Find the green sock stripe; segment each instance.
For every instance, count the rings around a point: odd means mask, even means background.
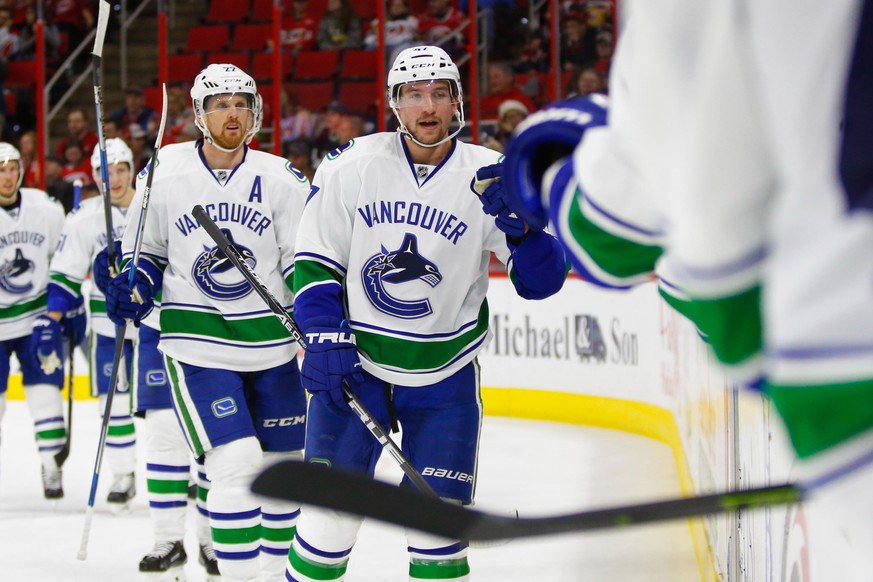
[[[126,436],[130,435],[135,433],[135,426],[133,422],[128,423],[130,424],[116,425],[110,425],[108,428],[107,435],[111,437]]]
[[[187,494],[188,489],[188,485],[187,481],[150,479],[147,479],[147,489],[149,493],[162,494]]]
[[[277,528],[268,527],[268,526],[262,523],[261,538],[267,541],[282,543],[290,543],[293,539],[296,532],[296,526]]]
[[[236,528],[222,529],[213,527],[212,529],[214,542],[220,544],[248,544],[260,540],[260,526],[256,525],[251,527],[241,528]]]
[[[314,580],[325,581],[339,580],[344,576],[348,565],[348,560],[343,561],[341,564],[332,565],[320,564],[315,563],[297,555],[292,545],[292,547],[289,552],[288,560],[294,571]]]
[[[205,504],[207,500],[209,489],[203,487],[199,485],[197,487],[197,496],[198,500],[199,500]]]
[[[409,575],[411,579],[432,580],[443,580],[454,579],[469,575],[470,571],[469,565],[466,557],[457,559],[432,561],[426,560],[412,560],[409,567]]]
[[[691,314],[694,322],[707,337],[718,359],[728,365],[737,365],[746,361],[760,352],[762,348],[762,328],[760,308],[761,288],[757,286],[733,296],[705,300],[695,299],[691,308]]]
[[[793,445],[799,457],[803,458],[811,456],[861,433],[873,427],[873,379],[835,384],[805,385],[781,385],[770,383],[764,388],[784,422]]]
[[[66,436],[66,428],[60,426],[60,428],[44,430],[45,431],[37,431],[36,436],[37,440],[51,440],[65,438]]]

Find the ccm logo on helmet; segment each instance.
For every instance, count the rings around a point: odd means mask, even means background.
[[[273,419],[263,419],[263,427],[266,428],[282,427],[299,425],[304,423],[306,418],[304,414],[303,416],[298,416]]]

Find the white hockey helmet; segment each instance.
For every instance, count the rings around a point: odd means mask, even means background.
[[[209,97],[217,95],[240,93],[248,96],[249,104],[253,114],[253,123],[243,139],[243,143],[248,144],[260,130],[262,121],[263,109],[262,99],[258,92],[254,79],[234,65],[230,64],[212,64],[201,71],[196,77],[190,92],[193,104],[195,116],[195,124],[202,133],[205,140],[224,151],[231,151],[216,145],[206,124],[204,117],[206,103]]]
[[[0,164],[3,164],[14,161],[18,163],[19,173],[18,182],[16,188],[20,188],[24,175],[24,171],[21,165],[21,155],[18,149],[11,144],[6,142],[0,142]]]
[[[459,69],[443,49],[436,46],[418,46],[405,49],[398,54],[387,76],[387,85],[389,101],[389,105],[400,123],[399,131],[406,134],[416,143],[424,147],[434,147],[451,139],[464,127],[463,98]],[[436,144],[423,144],[417,141],[407,129],[399,116],[396,108],[401,86],[408,83],[433,81],[434,80],[448,80],[452,97],[457,98],[458,103],[456,115],[459,125],[455,131]]]
[[[105,141],[106,158],[108,166],[120,163],[127,163],[132,172],[134,168],[134,161],[132,152],[125,142],[120,138],[110,138]],[[99,147],[95,147],[91,157],[92,175],[96,184],[102,184],[101,169],[101,159]]]

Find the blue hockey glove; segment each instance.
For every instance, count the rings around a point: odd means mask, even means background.
[[[92,267],[92,276],[94,283],[105,296],[107,287],[112,276],[110,273],[108,262],[108,246],[99,252],[95,258]],[[114,248],[116,257],[121,257],[121,241],[114,241]]]
[[[494,164],[479,169],[471,186],[473,190],[479,197],[485,213],[496,217],[495,221],[498,228],[506,234],[512,237],[521,237],[525,234],[526,226],[524,220],[517,215],[508,205],[507,194],[501,178],[502,164]]]
[[[109,318],[117,325],[125,325],[128,320],[138,323],[150,313],[154,306],[154,289],[149,280],[141,271],[137,270],[134,276],[133,290],[128,287],[129,271],[124,271],[110,280],[106,292],[106,307]]]
[[[336,317],[323,316],[312,318],[307,322],[304,335],[307,345],[301,372],[304,388],[325,404],[342,409],[347,408],[343,395],[343,380],[347,378],[359,383],[364,379],[362,366],[355,344],[355,333]]]
[[[541,182],[543,175],[552,163],[571,154],[589,128],[605,125],[607,120],[606,99],[602,94],[584,98],[576,98],[557,103],[548,108],[536,112],[529,116],[516,128],[514,137],[507,146],[501,172],[504,184],[506,205],[517,214],[534,230],[542,230],[548,223],[548,198],[543,196]]]
[[[44,314],[36,318],[33,328],[32,346],[34,362],[46,375],[50,375],[63,365],[63,329],[61,323]]]
[[[72,341],[72,347],[78,346],[85,340],[87,327],[87,315],[83,297],[79,296],[74,307],[64,313],[63,320],[62,319],[64,336],[68,338]]]

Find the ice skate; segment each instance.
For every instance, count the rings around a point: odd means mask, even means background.
[[[157,543],[151,551],[143,557],[139,564],[139,571],[149,575],[150,579],[171,582],[185,582],[184,566],[187,561],[187,556],[181,540],[173,542],[167,542]]]
[[[199,547],[199,562],[205,569],[207,573],[207,582],[219,582],[221,579],[216,556],[213,548],[209,545],[201,544]]]
[[[57,468],[48,469],[44,466],[42,469],[42,478],[45,498],[51,500],[56,500],[64,497],[64,493],[62,483],[62,471]]]
[[[107,497],[107,501],[114,512],[120,512],[128,510],[130,501],[136,496],[135,478],[135,474],[133,472],[115,475]]]

